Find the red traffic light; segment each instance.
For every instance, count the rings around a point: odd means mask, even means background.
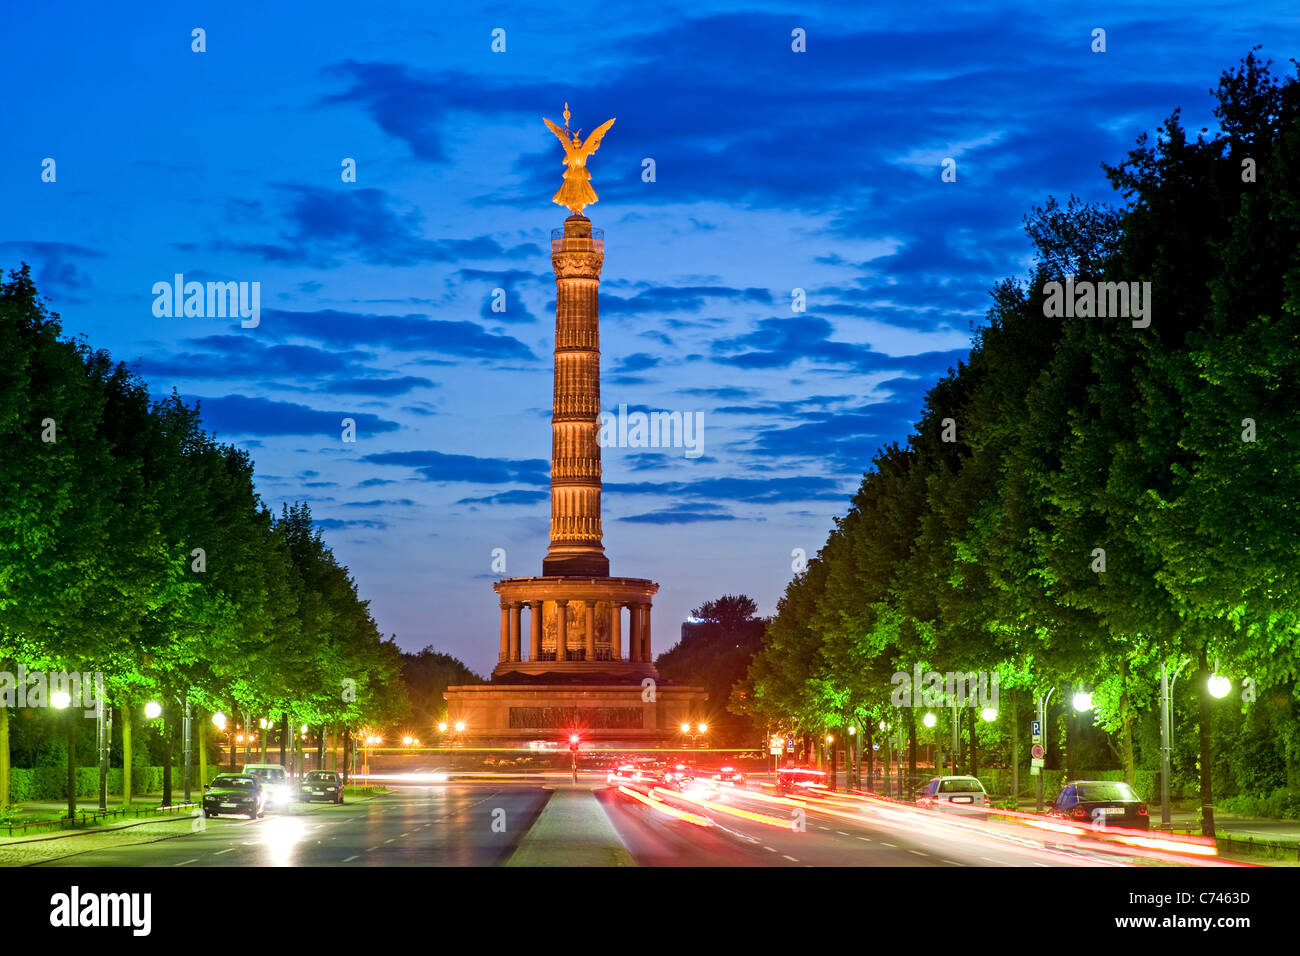
[[[579,735],[575,734],[570,735],[569,742],[572,744],[577,744],[580,739]]]

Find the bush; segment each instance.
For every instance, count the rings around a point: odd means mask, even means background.
[[[10,781],[10,799],[13,804],[33,801],[54,800],[65,800],[67,796],[67,767],[42,766],[33,769],[11,768]],[[132,782],[132,796],[162,791],[163,768],[157,766],[133,767]],[[97,767],[77,767],[76,772],[77,798],[94,799],[98,796],[99,772]],[[122,789],[123,772],[121,768],[110,768],[108,774],[108,790],[111,802],[119,799]],[[173,786],[179,793],[183,787],[183,769],[173,768]],[[194,785],[200,789],[197,764],[194,768]],[[208,776],[209,780],[221,769],[210,765]]]
[[[1240,815],[1278,819],[1300,819],[1300,792],[1280,786],[1264,796],[1246,794],[1223,798],[1216,803],[1216,808],[1224,812]]]

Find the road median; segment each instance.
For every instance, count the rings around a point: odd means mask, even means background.
[[[586,788],[556,789],[506,865],[514,867],[601,867],[634,866],[635,862],[591,790]]]

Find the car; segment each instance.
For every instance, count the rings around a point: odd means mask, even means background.
[[[203,813],[209,817],[216,817],[222,814],[237,815],[246,815],[252,818],[261,818],[265,812],[266,795],[259,778],[250,774],[220,773],[204,789],[202,800]]]
[[[969,776],[942,776],[933,778],[925,785],[921,795],[915,800],[918,806],[948,811],[963,812],[961,807],[990,807],[990,800],[982,784],[977,778]],[[978,811],[967,811],[983,816]]]
[[[1082,781],[1067,781],[1047,812],[1049,816],[1067,819],[1073,822],[1102,827],[1112,826],[1133,829],[1150,829],[1150,821],[1147,806],[1128,783],[1121,781]]]
[[[342,804],[344,800],[343,784],[339,774],[332,771],[317,771],[309,771],[304,777],[299,789],[299,799],[305,802],[310,802],[317,799],[328,800],[336,804]]]
[[[731,766],[724,766],[717,771],[711,774],[712,780],[720,784],[729,786],[742,788],[745,786],[746,778],[743,772]]]
[[[824,788],[826,772],[809,766],[785,766],[777,769],[777,788],[779,792],[792,792],[814,788]]]
[[[259,779],[266,794],[266,802],[268,806],[279,807],[286,806],[291,802],[293,795],[293,786],[286,770],[281,764],[246,764],[243,768],[243,774],[254,776]]]
[[[682,790],[692,786],[695,780],[695,771],[683,762],[669,765],[663,769],[660,778],[660,785],[675,790]]]

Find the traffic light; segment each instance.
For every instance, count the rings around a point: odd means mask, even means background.
[[[579,750],[579,744],[580,738],[578,734],[571,734],[569,738],[570,747],[569,750],[575,752]]]

